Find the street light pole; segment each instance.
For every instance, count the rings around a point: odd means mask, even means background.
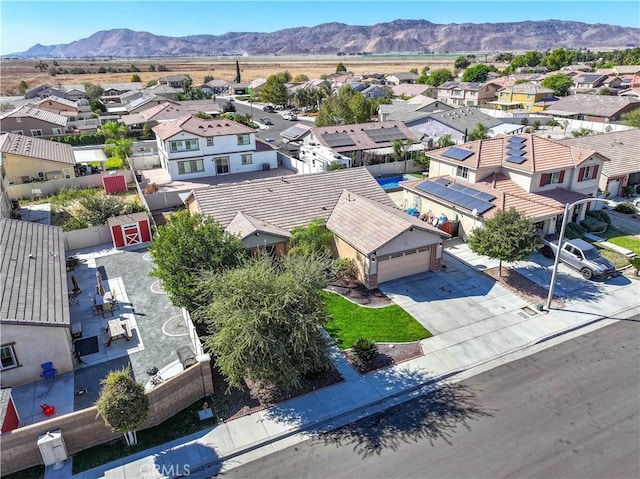
[[[554,264],[552,274],[547,301],[546,308],[550,310],[556,283],[558,266],[560,259],[560,254],[564,238],[566,227],[568,221],[569,211],[576,206],[585,203],[593,201],[602,201],[611,204],[613,203],[608,200],[590,198],[586,198],[570,204],[568,202],[565,206],[561,228],[558,240],[557,250],[555,254]]]

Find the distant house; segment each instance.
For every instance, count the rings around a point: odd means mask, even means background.
[[[640,184],[640,162],[638,158],[638,145],[640,145],[640,129],[632,129],[596,135],[588,135],[584,137],[560,140],[560,143],[575,147],[596,151],[610,160],[605,162],[599,178],[599,187],[601,191],[609,191],[612,196],[616,196],[620,194],[623,187]]]
[[[184,74],[176,74],[174,75],[170,75],[162,77],[157,80],[159,85],[167,85],[173,88],[178,88],[182,89],[186,81],[187,84],[191,84],[191,79],[188,75]]]
[[[421,96],[419,97],[414,97],[413,102],[394,101],[390,104],[380,104],[378,111],[378,117],[379,121],[390,121],[395,120],[404,122],[406,124],[407,122],[426,117],[435,112],[452,110],[453,107],[428,97]],[[421,101],[417,101],[420,97]]]
[[[35,106],[39,108],[69,117],[76,117],[79,112],[79,107],[78,102],[69,100],[55,96],[51,96],[39,101]]]
[[[61,228],[32,222],[0,218],[0,272],[0,323],[2,330],[0,381],[2,387],[14,387],[41,380],[41,364],[51,361],[59,374],[73,370],[72,344],[63,235]]]
[[[401,72],[397,73],[394,73],[386,76],[385,79],[387,83],[395,85],[399,85],[405,83],[414,83],[419,77],[419,75],[413,72]]]
[[[176,120],[163,122],[153,128],[157,141],[158,152],[162,168],[166,171],[172,180],[215,176],[277,168],[277,153],[271,145],[256,138],[256,130],[227,119],[205,120],[191,116],[186,116]]]
[[[532,67],[528,66],[524,66],[522,67],[518,67],[515,69],[515,73],[517,74],[532,73],[547,73],[548,69],[546,67],[540,66],[536,66]]]
[[[415,207],[428,219],[444,216],[451,220],[460,220],[460,235],[467,236],[486,219],[492,217],[496,211],[513,208],[533,220],[540,234],[554,233],[563,214],[565,204],[597,195],[598,184],[603,165],[609,159],[594,150],[575,147],[530,134],[520,134],[512,136],[501,136],[486,140],[473,141],[462,145],[429,151],[430,163],[429,178],[425,180],[409,180],[400,183],[404,190],[404,207]],[[582,204],[573,209],[570,219],[574,221],[582,221],[587,210],[596,206],[595,202]]]
[[[603,86],[608,77],[606,75],[583,73],[573,76],[573,86],[572,88],[576,91],[592,90]]]
[[[26,136],[41,137],[59,136],[64,135],[67,131],[68,118],[59,114],[33,106],[27,105],[23,107],[6,113],[0,116],[0,133],[10,132]]]
[[[51,96],[55,96],[63,98],[67,98],[65,92],[62,88],[54,87],[47,84],[43,84],[26,90],[24,95],[25,99],[43,99],[47,98]]]
[[[378,85],[371,85],[362,90],[361,93],[364,97],[368,99],[385,98],[389,95],[389,91],[385,87]]]
[[[482,106],[494,100],[499,86],[492,83],[463,82],[451,81],[442,84],[438,87],[437,94],[438,101],[457,107],[466,106]]]
[[[548,88],[542,87],[530,82],[525,83],[515,84],[513,86],[501,88],[497,92],[497,100],[489,102],[490,108],[501,110],[520,109],[528,111],[536,111],[535,104],[553,95],[554,91]]]
[[[602,68],[597,70],[596,73],[604,75],[627,75],[640,74],[640,65],[620,65],[610,68]]]
[[[144,86],[139,82],[126,82],[122,83],[105,83],[101,84],[104,91],[103,96],[116,96],[121,95],[127,92],[134,91],[142,91]]]
[[[176,100],[179,94],[185,93],[182,87],[173,87],[169,85],[165,84],[159,84],[154,86],[146,88],[144,90],[145,95],[155,95],[155,96],[170,100]]]
[[[226,94],[229,89],[230,83],[224,80],[212,80],[199,87],[204,91],[211,94],[215,95],[222,94]]]
[[[234,95],[247,95],[249,92],[250,87],[249,83],[233,83],[229,85],[229,94]]]
[[[421,84],[417,84],[403,83],[401,84],[392,86],[391,89],[393,96],[397,98],[402,97],[414,97],[420,95],[422,95],[436,99],[437,95],[437,88],[429,85]]]
[[[11,184],[20,184],[35,181],[46,181],[58,179],[72,178],[76,177],[74,169],[76,162],[71,146],[63,143],[11,133],[0,135],[0,142],[1,164],[7,181]]]
[[[67,84],[61,86],[61,87],[65,93],[64,97],[68,99],[73,101],[77,101],[83,99],[87,99],[86,89],[84,84]]]
[[[640,88],[629,88],[629,89],[622,91],[618,94],[618,96],[623,97],[629,97],[633,98],[638,99],[640,100]]]
[[[635,98],[627,96],[592,95],[588,94],[577,94],[561,98],[549,108],[539,114],[551,116],[558,118],[565,118],[605,123],[615,122],[620,120],[623,114],[640,108],[640,102]]]
[[[338,256],[353,259],[358,279],[368,288],[374,288],[382,282],[426,271],[437,270],[440,266],[442,241],[449,235],[397,209],[389,197],[365,168],[351,168],[321,173],[262,179],[235,184],[226,184],[193,190],[186,200],[187,207],[193,213],[201,213],[216,220],[229,232],[239,236],[247,249],[266,251],[281,255],[288,251],[291,232],[295,227],[303,227],[317,219],[327,220],[326,226],[334,235]]]

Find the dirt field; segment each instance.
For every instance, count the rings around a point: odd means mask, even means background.
[[[143,84],[166,75],[182,73],[190,75],[196,85],[201,83],[206,75],[210,75],[217,79],[233,81],[235,74],[235,58],[164,58],[77,60],[56,59],[58,65],[54,65],[54,60],[43,60],[49,66],[69,70],[77,67],[93,73],[70,75],[72,74],[51,76],[47,71],[40,72],[36,65],[39,60],[2,60],[0,64],[0,94],[5,95],[17,94],[18,85],[23,79],[31,88],[45,82],[54,85],[61,84],[129,82],[133,73],[96,73],[100,67],[107,68],[111,67],[116,70],[130,68],[132,64],[141,70],[138,74]],[[251,57],[239,58],[242,81],[248,82],[258,78],[265,78],[276,73],[287,71],[293,76],[303,74],[311,78],[318,78],[322,75],[334,73],[337,63],[342,62],[351,73],[373,72],[390,73],[405,71],[415,68],[419,70],[428,65],[432,70],[439,68],[452,68],[456,55],[403,55],[382,56],[345,56]],[[168,72],[149,72],[150,65],[166,65]]]

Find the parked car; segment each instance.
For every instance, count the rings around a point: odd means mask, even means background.
[[[599,251],[591,244],[581,239],[572,239],[563,242],[560,254],[560,261],[580,271],[585,280],[594,278],[603,279],[613,276],[617,273],[615,266],[607,259],[602,257]],[[558,248],[558,235],[547,235],[542,240],[543,245],[542,252],[545,257],[550,258],[554,258]]]
[[[265,125],[273,125],[273,122],[268,118],[261,118],[260,117],[259,122]]]
[[[268,137],[263,140],[269,143],[275,142],[275,139],[273,138]]]
[[[263,111],[268,113],[272,113],[276,111],[274,107],[271,105],[266,105],[263,107]]]
[[[282,114],[282,118],[286,120],[292,121],[296,121],[297,119],[297,115],[291,112],[286,112]]]

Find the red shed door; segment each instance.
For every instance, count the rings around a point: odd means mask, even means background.
[[[140,231],[138,223],[132,223],[134,224],[122,225],[122,229],[124,240],[124,245],[126,246],[138,244],[142,242],[141,237]]]

